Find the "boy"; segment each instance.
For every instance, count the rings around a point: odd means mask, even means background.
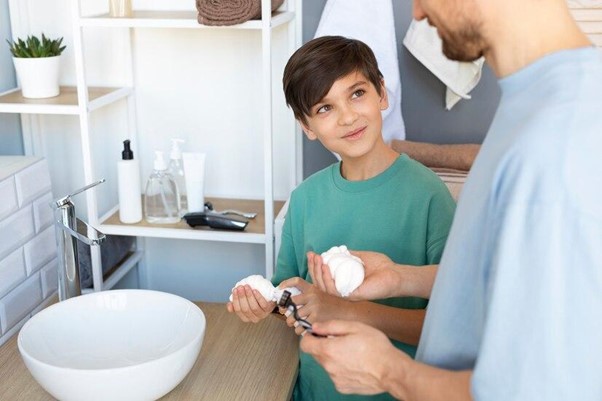
[[[283,231],[275,275],[272,280],[275,285],[294,277],[310,280],[307,265],[308,254],[325,252],[333,246],[345,245],[350,249],[379,250],[398,263],[420,266],[438,263],[450,228],[455,205],[447,189],[434,173],[405,155],[399,155],[384,143],[381,133],[382,123],[381,111],[389,107],[383,79],[372,51],[363,42],[338,36],[328,36],[311,40],[295,52],[285,67],[283,83],[286,100],[310,141],[318,139],[328,150],[339,153],[341,161],[309,177],[292,193]],[[316,290],[314,286],[296,279],[304,293],[294,298],[296,304],[304,304],[299,313],[311,322],[336,317],[362,321],[384,330],[399,348],[413,357],[420,332],[427,300],[418,298],[392,298],[375,303],[346,301]],[[304,401],[363,399],[390,400],[390,396],[384,394],[372,397],[345,396],[337,392],[324,370],[308,355],[302,353],[294,399]],[[275,307],[249,286],[236,288],[227,309],[238,314],[242,320],[256,322],[267,316]]]

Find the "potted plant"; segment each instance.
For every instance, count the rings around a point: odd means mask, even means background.
[[[51,40],[42,34],[40,39],[35,36],[28,36],[25,41],[19,38],[14,42],[7,41],[13,56],[13,60],[17,74],[21,87],[23,97],[30,98],[44,98],[57,96],[60,92],[59,85],[59,74],[60,56],[66,46],[61,46],[63,38]]]

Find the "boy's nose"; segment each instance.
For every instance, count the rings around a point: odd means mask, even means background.
[[[356,120],[358,116],[357,112],[351,106],[347,106],[341,108],[339,116],[339,124],[342,125],[352,125]]]
[[[420,5],[421,0],[414,0],[413,3],[413,17],[418,21],[422,20],[426,18],[426,14],[422,8],[421,3]]]

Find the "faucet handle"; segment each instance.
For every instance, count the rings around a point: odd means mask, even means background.
[[[104,178],[100,179],[100,180],[85,186],[75,191],[71,194],[65,196],[52,202],[52,205],[56,207],[57,208],[62,206],[69,202],[70,202],[70,198],[89,189],[98,185],[106,181],[105,180]]]

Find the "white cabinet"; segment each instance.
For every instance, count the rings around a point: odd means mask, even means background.
[[[152,147],[167,146],[169,137],[180,137],[177,132],[167,134],[154,132],[157,122],[172,119],[193,121],[198,115],[182,115],[183,107],[171,106],[178,97],[197,97],[201,113],[224,116],[219,119],[195,125],[201,130],[211,130],[217,133],[202,140],[209,149],[184,149],[208,152],[208,175],[215,171],[206,184],[207,197],[219,209],[236,208],[260,213],[242,233],[188,228],[184,222],[175,225],[152,225],[145,222],[132,225],[121,224],[118,219],[116,183],[86,192],[85,207],[88,221],[104,233],[139,237],[139,251],[103,282],[99,249],[92,248],[94,290],[109,289],[143,258],[144,237],[171,238],[257,244],[265,247],[265,276],[272,276],[274,264],[274,219],[288,195],[301,178],[301,136],[290,112],[282,108],[280,80],[275,78],[292,52],[301,44],[301,0],[288,0],[276,13],[270,14],[270,0],[262,0],[262,19],[226,27],[214,27],[198,25],[195,10],[163,10],[174,2],[142,1],[134,3],[135,9],[131,18],[110,18],[106,12],[97,13],[100,1],[70,0],[73,29],[69,48],[74,66],[69,77],[76,85],[61,88],[59,97],[40,100],[23,99],[18,88],[0,95],[0,112],[22,114],[26,154],[44,153],[36,143],[45,133],[41,131],[35,117],[43,115],[71,115],[77,118],[80,149],[81,165],[81,182],[69,189],[90,183],[108,174],[115,179],[114,171],[107,166],[115,163],[123,139],[131,138],[136,158],[141,159],[143,184],[151,168]],[[229,41],[253,42],[248,51],[239,51],[234,64],[230,55],[224,67],[243,95],[217,96],[213,74],[204,73],[191,78],[213,84],[209,93],[190,93],[188,87],[163,84],[165,74],[180,74],[178,70],[170,70],[165,57],[177,57],[180,62],[189,58],[199,65],[193,54],[182,51],[183,41],[192,39],[178,34],[182,30],[195,30],[193,40],[223,41],[219,51],[206,54],[218,66],[222,52],[227,54]],[[91,87],[90,81],[104,82],[101,71],[94,71],[93,61],[100,51],[105,59],[115,57],[115,68],[123,72],[123,85]],[[27,14],[38,1],[10,0],[14,37],[30,34]],[[157,62],[148,62],[149,44],[158,36],[170,36],[180,46],[177,52],[169,55],[169,45],[156,52]],[[99,119],[109,120],[108,127],[115,127],[113,120],[120,119],[125,133],[111,139],[111,155],[101,144],[108,131],[96,130]],[[252,110],[255,129],[253,136],[240,129],[237,110]],[[212,192],[212,179],[216,182],[231,179],[235,184]],[[143,79],[155,82],[140,89],[138,82]],[[280,51],[275,52],[276,43],[274,32],[278,32]],[[285,120],[288,130],[275,129],[275,120],[280,128]],[[145,66],[138,65],[141,52],[145,57]],[[248,153],[253,156],[248,161],[239,155]],[[228,159],[225,149],[233,149],[232,157]],[[65,148],[73,147],[72,141],[64,141]],[[252,89],[246,90],[240,82],[247,82]],[[139,9],[147,3],[156,9]],[[279,183],[279,194],[275,192],[275,178]],[[150,117],[140,118],[141,110]],[[280,162],[275,164],[275,149]],[[138,77],[155,73],[155,77]],[[101,108],[102,117],[95,117]],[[157,73],[158,64],[164,69]],[[94,31],[90,40],[89,30]],[[102,7],[108,9],[108,1]]]

